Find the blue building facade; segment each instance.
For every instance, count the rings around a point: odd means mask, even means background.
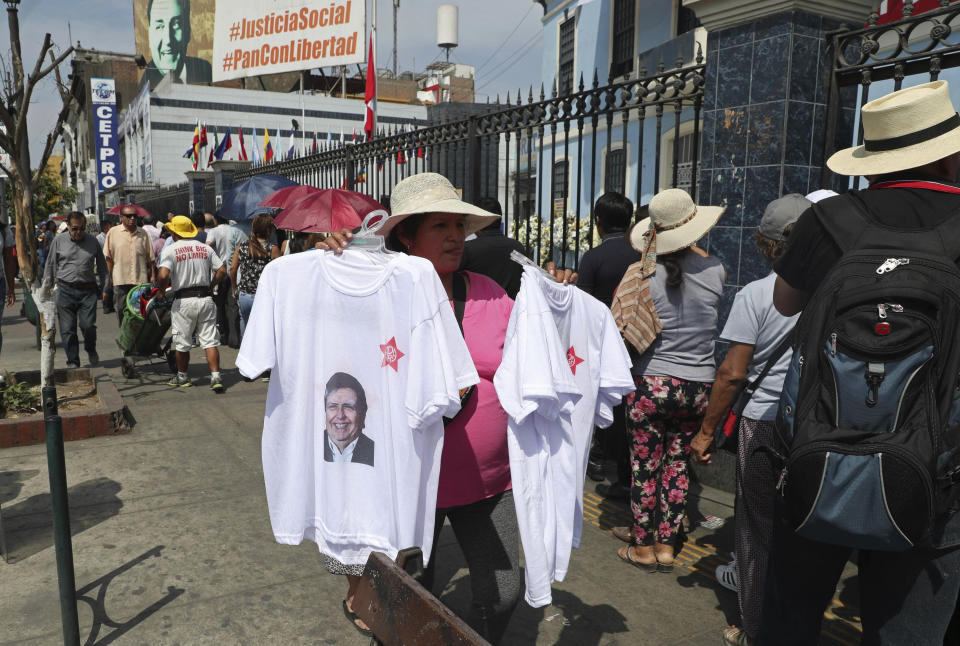
[[[579,221],[582,229],[589,219],[593,202],[608,189],[623,193],[638,205],[646,203],[659,190],[673,185],[674,143],[677,139],[678,186],[690,189],[695,172],[692,165],[694,125],[692,108],[685,108],[677,114],[671,107],[658,116],[651,106],[641,117],[639,109],[629,110],[626,129],[621,114],[600,120],[595,132],[589,121],[579,137],[575,122],[567,135],[563,127],[546,128],[542,138],[535,141],[534,150],[543,157],[529,160],[543,176],[536,187],[537,204],[528,206],[544,219],[565,213],[568,221]],[[543,4],[543,50],[540,81],[547,96],[564,96],[579,91],[581,81],[587,89],[596,81],[601,85],[646,77],[661,71],[696,63],[698,52],[706,51],[706,31],[697,26],[696,17],[677,0],[549,0]],[[518,174],[522,175],[527,161],[523,158]]]

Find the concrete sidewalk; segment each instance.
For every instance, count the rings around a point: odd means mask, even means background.
[[[243,381],[234,367],[235,351],[222,347],[222,364],[227,393],[218,397],[208,389],[207,368],[199,350],[193,352],[191,375],[198,383],[191,389],[170,389],[165,362],[141,365],[138,378],[121,377],[116,316],[99,314],[99,355],[135,419],[132,434],[67,442],[66,455],[82,640],[89,644],[259,644],[290,643],[367,644],[341,614],[346,580],[327,574],[314,544],[289,547],[274,542],[269,523],[261,469],[260,440],[266,383]],[[534,610],[521,601],[503,643],[586,645],[612,644],[719,645],[721,628],[738,620],[736,595],[715,584],[712,569],[728,559],[732,543],[732,522],[715,532],[695,528],[672,575],[644,573],[619,561],[615,551],[622,545],[605,529],[628,518],[626,505],[599,500],[588,480],[582,548],[573,554],[567,580],[554,586],[553,606]],[[0,450],[0,499],[10,563],[0,563],[0,643],[49,644],[62,641],[44,445]],[[1,368],[10,371],[38,369],[33,327],[18,315],[19,304],[3,311]],[[464,612],[471,598],[465,564],[449,527],[441,535],[437,580],[444,585],[440,598],[456,611]],[[824,644],[853,644],[859,641],[851,612],[838,605],[825,624]],[[693,502],[692,514],[732,518],[732,496],[705,488]],[[843,585],[839,597],[849,606],[855,586]],[[63,351],[57,350],[57,368],[65,366]]]

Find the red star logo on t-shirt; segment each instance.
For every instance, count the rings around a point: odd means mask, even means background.
[[[398,361],[406,355],[397,348],[395,337],[392,337],[386,344],[382,344],[379,346],[384,355],[381,367],[391,366],[398,373]]]
[[[576,369],[578,365],[584,361],[584,360],[576,355],[575,350],[572,345],[567,352],[567,356],[568,364],[573,374],[576,375]]]

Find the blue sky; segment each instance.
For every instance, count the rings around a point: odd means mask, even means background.
[[[451,61],[477,66],[478,101],[492,100],[499,93],[503,99],[508,91],[515,97],[517,89],[539,84],[540,56],[541,6],[530,0],[401,0],[400,7],[398,58],[400,71],[412,70],[415,60],[417,69],[422,71],[430,61],[441,59],[441,51],[436,45],[436,7],[447,2],[460,6],[460,46],[452,52]],[[22,0],[20,15],[22,48],[26,67],[32,67],[46,31],[51,33],[54,42],[62,49],[68,47],[68,21],[74,44],[79,40],[83,47],[130,53],[134,52],[133,15],[132,0]],[[52,73],[36,91],[29,115],[32,160],[38,161],[47,132],[54,126],[59,103]],[[378,67],[390,67],[392,48],[392,0],[378,0]],[[65,82],[69,68],[66,64],[62,70]],[[3,45],[4,51],[10,47],[8,42]]]

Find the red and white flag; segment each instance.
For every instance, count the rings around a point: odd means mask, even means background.
[[[371,33],[368,51],[367,72],[365,91],[365,101],[366,109],[363,129],[366,134],[368,142],[373,139],[376,119],[376,99],[377,95],[376,86],[376,71],[374,47],[375,35],[375,29],[371,29]]]
[[[243,132],[243,127],[238,128],[239,132],[239,137],[240,153],[239,158],[243,161],[248,161],[247,153],[245,147]]]

